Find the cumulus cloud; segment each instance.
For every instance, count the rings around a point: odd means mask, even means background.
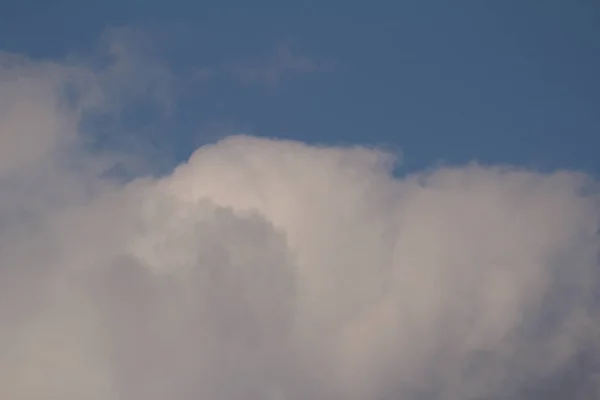
[[[117,82],[124,77],[109,66],[99,70],[82,64],[40,62],[6,55],[0,75],[0,397],[19,400],[56,399],[140,400],[177,399],[459,399],[532,399],[597,397],[597,298],[600,207],[596,180],[584,174],[568,172],[545,174],[521,169],[471,165],[441,168],[400,177],[391,174],[395,155],[369,148],[314,147],[297,142],[236,136],[198,148],[191,158],[164,177],[142,176],[124,183],[104,178],[95,165],[109,157],[86,148],[85,118],[97,112],[119,112],[105,104],[145,92]]]

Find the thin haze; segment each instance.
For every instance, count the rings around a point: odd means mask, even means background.
[[[0,398],[23,400],[68,400],[401,399],[412,400],[597,398],[600,388],[596,376],[598,320],[596,303],[600,212],[597,181],[584,173],[564,171],[544,174],[521,168],[470,165],[434,168],[398,178],[392,173],[397,154],[364,147],[317,147],[294,141],[264,139],[240,134],[198,148],[188,160],[161,177],[138,172],[151,163],[142,156],[96,148],[85,128],[89,119],[119,119],[132,104],[149,101],[158,112],[170,113],[170,72],[142,56],[117,36],[106,47],[110,61],[100,68],[88,60],[41,61],[6,53],[0,57]],[[136,171],[135,179],[118,179],[106,172],[118,164]]]

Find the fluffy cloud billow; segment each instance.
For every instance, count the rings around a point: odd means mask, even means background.
[[[598,394],[598,264],[600,212],[597,181],[585,174],[572,172],[540,173],[524,169],[475,165],[444,167],[400,177],[392,174],[394,155],[374,149],[309,146],[303,143],[238,135],[198,148],[188,160],[163,177],[140,176],[125,183],[102,176],[116,155],[86,150],[87,133],[81,129],[90,113],[118,113],[115,106],[149,94],[144,88],[162,87],[164,75],[144,74],[144,80],[119,91],[124,69],[95,69],[84,63],[51,63],[4,56],[0,64],[0,398],[25,400],[286,399],[405,399],[410,400],[596,398]],[[148,66],[116,60],[132,69]]]

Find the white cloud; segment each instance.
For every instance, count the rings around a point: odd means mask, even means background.
[[[0,70],[0,297],[0,397],[14,399],[99,399],[103,400],[206,399],[456,399],[501,398],[515,391],[514,398],[549,398],[530,388],[569,369],[578,352],[591,349],[598,326],[595,293],[597,286],[600,212],[596,181],[582,174],[564,172],[552,174],[470,165],[397,178],[390,174],[393,155],[363,148],[316,148],[301,143],[236,136],[198,149],[188,161],[163,178],[142,177],[127,183],[108,182],[94,171],[99,155],[84,152],[77,144],[84,141],[78,127],[88,110],[104,110],[109,98],[129,99],[129,93],[146,93],[125,85],[123,95],[113,92],[122,75],[84,66],[24,60]],[[71,105],[62,94],[63,83],[75,81],[79,101]]]

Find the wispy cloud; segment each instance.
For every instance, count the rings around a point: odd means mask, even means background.
[[[231,61],[211,63],[193,68],[190,77],[193,81],[200,82],[214,81],[216,79],[221,79],[246,86],[253,85],[267,87],[271,89],[275,88],[287,79],[296,78],[316,73],[330,72],[335,69],[336,63],[334,59],[327,58],[323,59],[299,53],[286,41],[276,45],[267,57],[257,57],[249,59],[240,59]]]
[[[225,70],[237,81],[243,84],[252,84],[265,85],[269,87],[274,87],[281,83],[283,79],[297,75],[302,75],[330,70],[333,68],[334,64],[332,60],[320,60],[304,55],[299,54],[294,51],[289,43],[280,43],[275,48],[274,52],[267,59],[250,62],[239,62],[226,64]]]
[[[205,66],[206,67],[202,67],[194,68],[192,72],[192,78],[195,80],[200,80],[202,81],[210,79],[216,76],[219,73],[213,68],[209,67]]]

